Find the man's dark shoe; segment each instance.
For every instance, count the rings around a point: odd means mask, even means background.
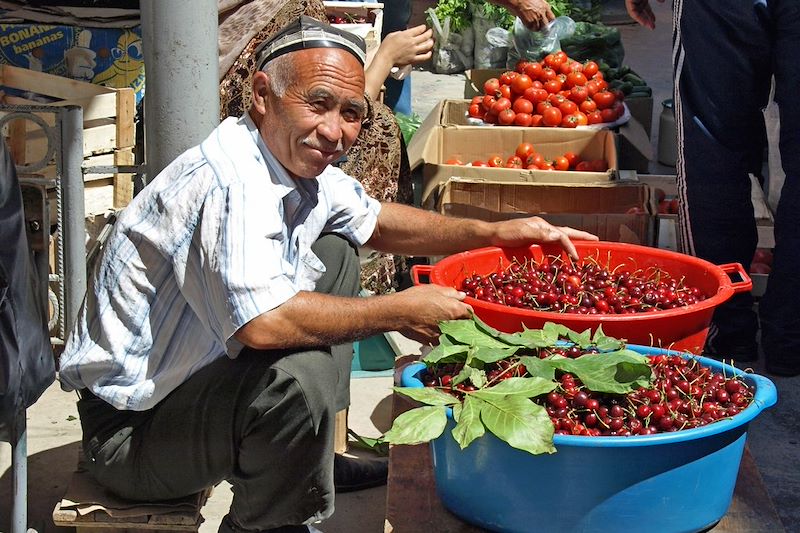
[[[722,361],[732,361],[741,363],[750,362],[755,362],[758,358],[758,346],[755,340],[734,342],[717,336],[707,340],[702,355],[711,358]]]
[[[372,458],[361,458],[349,457],[336,453],[334,460],[334,484],[337,493],[351,492],[386,485],[388,477],[388,458],[384,457]]]

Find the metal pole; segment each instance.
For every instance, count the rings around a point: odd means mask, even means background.
[[[61,137],[63,150],[62,155],[62,166],[63,176],[61,185],[62,203],[62,233],[64,256],[64,278],[62,282],[64,286],[64,339],[67,339],[76,319],[87,288],[86,265],[84,187],[83,174],[81,168],[83,161],[83,112],[80,106],[66,106],[63,115]]]
[[[140,0],[140,11],[146,71],[145,120],[145,160],[148,181],[152,179],[175,158],[187,149],[200,143],[219,123],[218,34],[218,0]]]
[[[13,484],[11,533],[24,533],[28,530],[27,521],[27,443],[26,420],[26,410],[21,407],[12,419],[13,426],[11,431],[12,445],[12,472]]]

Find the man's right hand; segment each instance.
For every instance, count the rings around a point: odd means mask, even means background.
[[[462,301],[466,295],[454,288],[431,284],[415,286],[397,293],[392,297],[398,308],[398,316],[404,325],[397,330],[407,337],[424,344],[428,344],[436,342],[440,334],[438,323],[444,321],[471,318],[473,309]]]

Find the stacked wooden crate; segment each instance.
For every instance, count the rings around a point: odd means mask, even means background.
[[[135,127],[135,92],[131,89],[116,89],[6,65],[0,65],[0,88],[3,92],[0,102],[10,105],[41,105],[54,106],[77,105],[83,108],[83,168],[101,166],[128,166],[134,164]],[[122,208],[131,200],[133,191],[132,173],[109,173],[103,174],[85,174],[85,205],[87,217],[110,210]],[[18,165],[29,165],[41,161],[48,151],[48,139],[42,128],[31,120],[16,120],[6,133],[10,147]],[[36,172],[46,177],[54,177],[56,172],[54,162],[50,160],[45,168]],[[43,113],[38,116],[51,126],[55,122],[51,113]]]

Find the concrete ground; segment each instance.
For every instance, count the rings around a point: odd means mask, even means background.
[[[75,407],[76,396],[53,385],[28,412],[29,486],[28,497],[30,526],[40,532],[65,531],[52,525],[51,516],[53,508],[63,495],[75,466],[80,438],[80,428]],[[748,444],[787,531],[800,531],[800,426],[800,379],[773,378],[778,389],[779,403],[751,423]],[[668,3],[651,2],[658,18],[658,28],[653,32],[628,24],[619,25],[626,51],[626,63],[642,76],[654,90],[654,125],[653,146],[656,146],[658,116],[661,100],[671,97],[671,11]],[[361,435],[378,436],[389,428],[390,422],[392,376],[354,378],[352,388],[352,403],[349,420],[351,428]],[[386,487],[337,496],[335,516],[318,526],[325,533],[375,533],[383,530]],[[412,109],[424,118],[440,99],[463,97],[463,75],[436,75],[423,70],[412,73]],[[10,445],[0,442],[0,532],[9,531],[11,490]],[[205,520],[200,533],[214,533],[230,501],[230,489],[224,484],[217,488],[203,511]],[[625,20],[622,0],[607,1],[609,16],[620,22]],[[406,341],[400,349],[402,353],[416,353],[418,345]],[[651,173],[673,173],[674,169],[652,165]],[[754,363],[754,372],[765,374],[760,363]]]

